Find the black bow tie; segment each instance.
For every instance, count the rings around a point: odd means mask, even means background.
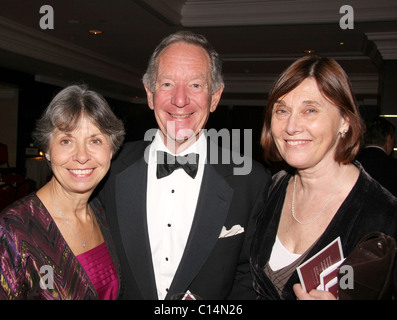
[[[156,173],[158,180],[169,175],[175,170],[179,168],[184,169],[187,174],[194,179],[197,173],[198,169],[198,165],[199,155],[194,153],[191,153],[184,156],[174,156],[168,153],[161,151],[157,151],[157,173]]]

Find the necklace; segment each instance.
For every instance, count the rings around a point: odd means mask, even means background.
[[[347,167],[347,165],[346,165],[343,171],[343,172],[339,178],[337,183],[332,191],[330,195],[324,204],[321,210],[315,215],[313,219],[312,219],[307,222],[302,222],[296,218],[294,209],[295,197],[296,177],[296,173],[294,176],[294,181],[292,197],[291,208],[291,212],[292,216],[298,223],[302,225],[306,225],[310,224],[318,219],[324,211],[326,207],[333,197],[343,177]]]
[[[64,220],[75,236],[78,238],[82,245],[82,247],[85,247],[86,245],[91,239],[93,232],[93,218],[92,213],[89,206],[88,207],[88,211],[90,215],[91,219],[91,232],[89,237],[87,241],[82,241],[63,214],[59,208],[54,200],[52,195],[50,186],[51,182],[49,182],[49,192],[51,199],[59,214]]]

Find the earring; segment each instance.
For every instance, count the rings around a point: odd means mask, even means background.
[[[47,160],[50,161],[50,156],[47,154],[45,154]]]
[[[347,132],[348,132],[345,128],[342,133],[340,135],[342,139],[345,138]]]

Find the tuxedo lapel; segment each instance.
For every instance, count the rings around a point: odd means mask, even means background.
[[[130,266],[138,285],[144,299],[157,299],[157,293],[151,255],[150,244],[148,233],[146,213],[146,196],[147,174],[147,164],[142,157],[116,176],[116,203],[121,235],[127,258]]]
[[[173,294],[184,292],[200,270],[213,249],[218,239],[227,216],[232,199],[233,194],[233,190],[212,165],[208,164],[205,167],[200,194],[198,200],[195,215],[185,250],[166,299],[169,299]]]

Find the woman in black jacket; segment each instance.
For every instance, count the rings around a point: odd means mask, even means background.
[[[367,174],[360,164],[353,161],[360,147],[364,128],[347,75],[335,60],[310,55],[299,59],[283,72],[275,83],[269,95],[261,141],[266,159],[272,161],[284,159],[292,168],[291,172],[281,171],[274,175],[267,205],[258,221],[251,252],[251,266],[258,298],[267,299],[336,299],[330,292],[315,289],[306,293],[300,284],[296,268],[340,236],[344,257],[349,255],[363,236],[373,231],[379,231],[397,238],[397,199]],[[397,275],[394,267],[393,293],[396,293]]]

